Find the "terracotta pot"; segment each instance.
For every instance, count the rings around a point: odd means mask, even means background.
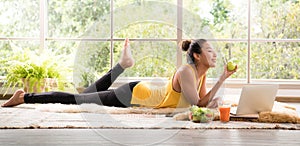
[[[37,80],[39,79],[31,78],[22,78],[22,80],[24,87],[24,91],[28,93],[37,93],[46,92],[51,90],[56,87],[57,87],[57,80],[52,78],[48,78]]]
[[[83,87],[77,87],[76,89],[78,93],[81,93],[87,88]]]

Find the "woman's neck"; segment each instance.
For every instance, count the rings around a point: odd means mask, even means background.
[[[198,78],[199,78],[205,74],[206,74],[209,68],[206,66],[202,64],[194,64],[194,66],[196,70]]]

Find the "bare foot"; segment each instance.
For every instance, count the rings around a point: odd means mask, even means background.
[[[10,107],[18,105],[24,103],[24,95],[25,91],[21,89],[20,89],[16,91],[11,98],[1,105],[3,107]]]
[[[129,39],[127,38],[126,37],[124,47],[122,51],[121,57],[119,63],[123,69],[128,68],[134,65],[134,60],[132,56],[130,48]]]

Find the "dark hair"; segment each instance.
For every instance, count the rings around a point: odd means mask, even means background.
[[[195,40],[183,40],[180,45],[182,50],[187,52],[187,57],[188,63],[191,60],[194,64],[195,59],[193,55],[194,53],[201,54],[202,50],[203,44],[207,42],[207,40],[203,39],[199,39]]]

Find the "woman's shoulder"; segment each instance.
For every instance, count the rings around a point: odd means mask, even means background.
[[[190,64],[183,64],[185,65],[181,65],[178,69],[177,71],[178,73],[193,74],[194,71],[192,70],[194,70],[192,65]]]
[[[194,67],[196,67],[192,64],[184,64],[179,67],[179,68],[183,70],[194,70]]]

